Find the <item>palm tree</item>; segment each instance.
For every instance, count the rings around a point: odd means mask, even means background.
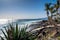
[[[50,3],[46,3],[45,6],[47,13],[47,17],[49,17],[49,11],[51,3],[50,5]]]
[[[52,15],[54,12],[53,11],[54,7],[51,7],[51,3],[46,3],[45,6],[47,13],[48,20],[49,24],[53,25],[52,24],[53,20],[52,22],[52,16],[54,15]],[[49,14],[51,13],[51,16]]]
[[[59,0],[57,0],[57,2],[54,6],[56,9],[56,13],[57,11],[56,16],[57,17],[56,20],[59,21],[58,18],[59,12],[58,14],[59,7],[60,5]]]
[[[45,6],[46,9],[45,9],[47,13],[48,21],[50,24],[49,19],[49,11],[51,3],[46,3]]]

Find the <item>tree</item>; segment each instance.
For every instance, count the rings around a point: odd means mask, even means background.
[[[58,20],[59,12],[58,14],[60,4],[59,1],[60,0],[57,0],[57,2],[54,6],[56,10],[56,18],[57,22]]]
[[[45,5],[45,9],[47,13],[48,21],[49,21],[49,11],[51,3],[46,3]],[[51,22],[49,22],[49,23],[50,23]]]

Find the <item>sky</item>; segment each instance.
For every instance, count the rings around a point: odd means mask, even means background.
[[[52,3],[56,3],[56,0],[0,0],[0,19],[29,19],[34,18],[32,19],[37,18],[43,18],[47,17],[46,14],[45,7],[45,3],[50,3],[50,2]]]

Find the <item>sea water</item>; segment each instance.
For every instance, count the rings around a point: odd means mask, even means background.
[[[4,31],[4,27],[5,27],[10,23],[17,23],[18,24],[20,28],[26,27],[27,26],[25,25],[29,25],[27,27],[30,27],[29,26],[30,25],[42,20],[42,19],[18,19],[16,20],[11,21],[13,20],[11,20],[5,23],[6,24],[1,24],[0,27],[1,30],[2,28]],[[4,36],[1,31],[0,29],[0,31],[0,36],[4,37]],[[43,20],[47,20],[45,19],[43,19]]]

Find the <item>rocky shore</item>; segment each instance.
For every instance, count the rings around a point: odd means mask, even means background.
[[[60,35],[60,24],[57,24],[57,27],[53,26],[55,25],[48,24],[48,21],[46,20],[42,20],[44,21],[36,22],[35,24],[31,24],[29,27],[31,28],[29,32],[31,32],[36,35],[38,35],[38,38],[39,40],[43,38],[43,37],[47,37],[48,39],[49,40],[59,40],[57,39]]]

